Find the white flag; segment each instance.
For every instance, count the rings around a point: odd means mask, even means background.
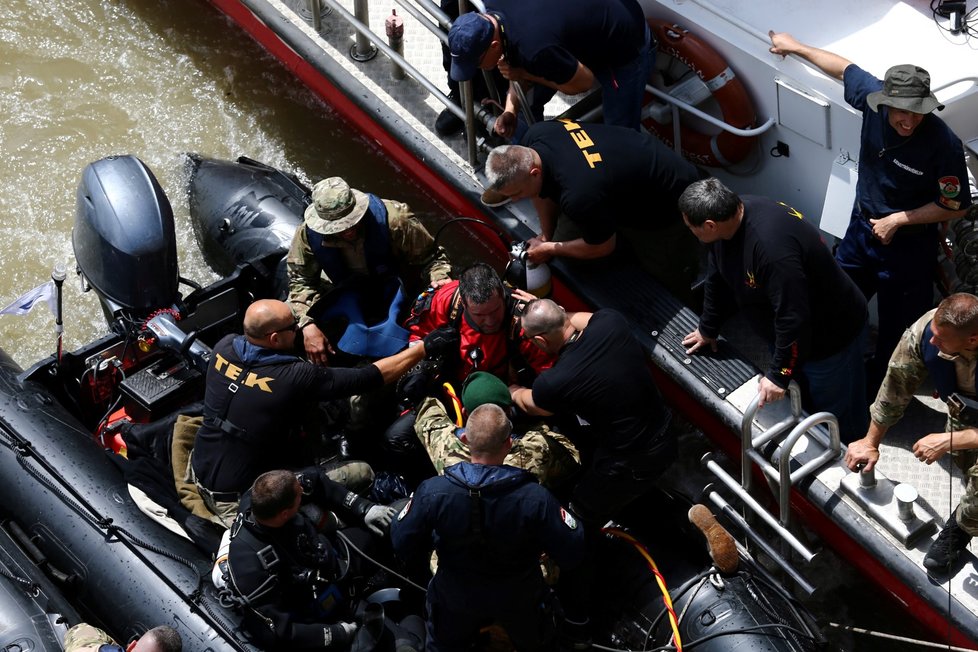
[[[56,312],[56,294],[54,281],[49,280],[24,294],[13,301],[8,305],[0,310],[0,314],[24,315],[31,311],[35,305],[40,301],[45,301],[54,316]]]

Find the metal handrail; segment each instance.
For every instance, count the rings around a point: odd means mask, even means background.
[[[837,418],[829,412],[819,412],[808,417],[798,424],[785,440],[782,445],[782,452],[779,460],[778,471],[780,486],[779,504],[781,509],[781,521],[784,526],[788,526],[790,518],[790,492],[791,486],[815,471],[825,463],[838,458],[841,448],[840,432]],[[790,453],[794,446],[801,437],[806,435],[813,428],[822,424],[827,424],[830,435],[830,444],[820,455],[804,464],[792,473],[790,469],[791,457]],[[767,469],[766,465],[762,465],[762,469]]]
[[[338,0],[324,0],[328,5],[336,11],[337,15],[345,20],[359,33],[372,38],[374,45],[387,56],[404,69],[405,73],[420,84],[440,102],[462,120],[466,118],[464,110],[453,102],[407,60],[385,43],[383,39],[341,5]],[[495,119],[493,115],[480,106],[474,113],[476,117],[490,127]]]
[[[837,458],[842,450],[837,417],[828,412],[819,412],[800,420],[801,400],[799,386],[793,380],[787,389],[791,403],[791,415],[754,437],[753,432],[753,422],[758,410],[760,394],[756,395],[744,413],[741,426],[741,446],[742,486],[745,491],[749,491],[752,483],[751,472],[751,462],[756,463],[768,478],[778,483],[778,504],[781,524],[786,528],[790,522],[790,487],[826,463]],[[800,438],[817,426],[827,424],[829,432],[829,442],[821,453],[792,472],[790,466],[792,460],[791,451]],[[765,445],[780,438],[789,427],[790,432],[780,445],[781,453],[777,468],[758,451]],[[812,437],[809,441],[825,446],[824,440]]]
[[[673,111],[677,109],[686,111],[727,132],[737,136],[749,137],[756,136],[764,133],[773,127],[776,121],[773,117],[769,117],[763,124],[758,127],[743,129],[735,127],[681,100],[674,98],[667,93],[651,85],[646,85],[646,90],[658,98],[673,106]],[[642,119],[647,118],[651,108],[651,104],[642,111]],[[678,124],[678,120],[673,121]]]
[[[755,439],[753,435],[753,422],[759,409],[760,393],[756,394],[744,412],[741,424],[741,455],[742,485],[745,490],[750,491],[752,485],[751,462],[750,451],[763,446],[797,424],[801,419],[802,408],[800,390],[796,382],[790,381],[787,392],[790,403],[791,415],[764,431]]]

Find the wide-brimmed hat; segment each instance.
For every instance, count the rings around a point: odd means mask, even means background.
[[[450,76],[453,81],[468,81],[474,77],[478,69],[480,60],[492,42],[495,28],[492,22],[477,12],[470,12],[464,14],[454,21],[448,35],[448,43],[451,56]]]
[[[334,235],[346,230],[358,223],[365,214],[369,206],[369,200],[367,194],[350,187],[342,177],[331,177],[316,183],[312,193],[312,202],[305,210],[304,219],[307,226],[314,231],[323,235]]]
[[[879,112],[879,105],[884,105],[916,113],[926,114],[936,110],[942,110],[944,107],[930,90],[930,74],[924,69],[911,64],[904,64],[891,67],[887,72],[884,79],[882,90],[867,95],[866,100],[869,107],[874,111]]]
[[[463,406],[469,414],[478,407],[485,404],[491,403],[506,409],[512,405],[512,399],[507,385],[499,378],[489,372],[479,371],[469,375],[463,386],[461,398]]]

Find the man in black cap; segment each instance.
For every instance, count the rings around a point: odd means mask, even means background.
[[[863,114],[856,199],[849,227],[835,254],[838,261],[868,299],[878,294],[879,326],[875,357],[868,367],[869,390],[874,391],[881,381],[888,360],[905,328],[933,306],[936,247],[938,240],[937,223],[961,217],[971,203],[963,148],[959,138],[932,111],[944,108],[930,91],[930,75],[922,68],[908,64],[891,67],[882,81],[839,55],[800,42],[790,34],[770,32],[772,54],[794,54],[814,64],[826,74],[843,81],[846,101]]]
[[[351,342],[350,354],[383,357],[393,354],[407,343],[407,332],[398,326],[397,304],[428,286],[438,287],[448,281],[451,267],[447,254],[434,240],[405,203],[388,200],[352,188],[341,177],[330,177],[316,184],[312,193],[312,203],[305,209],[304,224],[297,229],[287,259],[289,282],[289,303],[303,337],[304,348],[310,363],[327,365],[327,353],[336,353],[322,329],[331,318],[340,317],[344,323],[363,325],[365,311],[368,321],[381,323],[382,330],[361,328],[354,331],[347,327]],[[406,273],[421,270],[420,288]],[[357,300],[345,299],[338,292],[341,288]],[[358,299],[366,299],[378,305],[364,305]]]
[[[495,131],[508,139],[514,136],[519,103],[514,84],[524,82],[544,87],[533,90],[539,94],[533,101],[537,121],[542,118],[542,107],[556,91],[577,94],[589,90],[597,79],[601,84],[605,123],[639,129],[643,93],[654,61],[652,38],[641,7],[636,0],[578,0],[570,3],[559,0],[491,0],[486,3],[486,13],[468,13],[456,20],[449,33],[451,56],[450,78],[459,81],[473,79],[478,69],[489,70],[497,67],[510,84],[505,111],[496,122]]]

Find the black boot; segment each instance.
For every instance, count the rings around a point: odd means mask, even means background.
[[[953,512],[926,555],[922,565],[929,571],[935,574],[946,575],[950,573],[951,567],[961,551],[965,549],[973,537],[959,527]]]
[[[439,113],[436,119],[435,126],[436,133],[444,137],[456,135],[462,131],[465,123],[449,109],[446,108]],[[452,90],[448,97],[455,105],[460,106],[460,93],[456,90]]]

